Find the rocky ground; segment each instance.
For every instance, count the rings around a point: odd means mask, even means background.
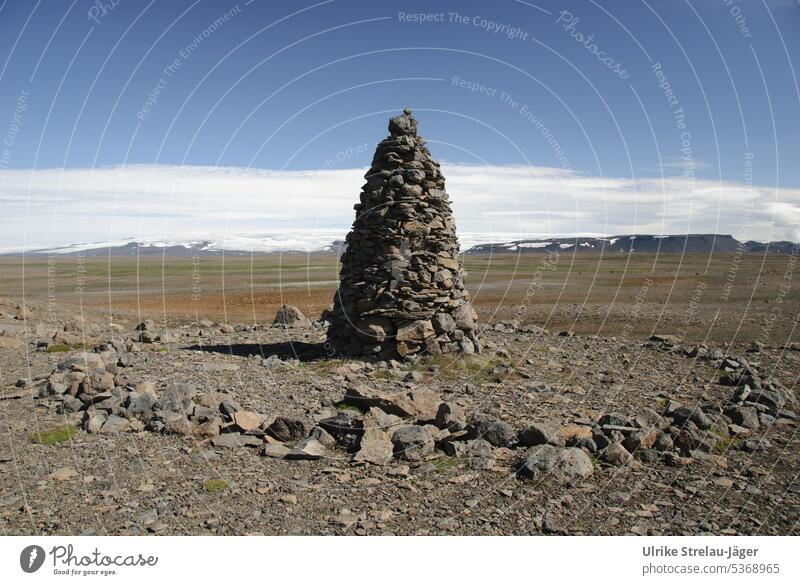
[[[478,356],[426,358],[407,363],[340,360],[325,347],[325,327],[319,322],[283,327],[121,320],[109,325],[100,313],[54,312],[8,300],[0,308],[0,370],[2,387],[0,529],[7,534],[797,534],[800,515],[796,390],[800,359],[797,346],[689,344],[665,334],[646,339],[582,336],[502,323],[479,331],[483,352]]]

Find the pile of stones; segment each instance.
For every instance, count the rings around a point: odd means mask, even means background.
[[[480,348],[475,332],[477,315],[469,303],[469,295],[465,288],[454,219],[439,164],[432,158],[424,139],[417,135],[417,121],[407,108],[402,115],[389,119],[389,136],[378,145],[358,202],[355,206],[356,218],[346,241],[346,250],[341,257],[340,284],[329,316],[328,341],[340,354],[354,356],[375,356],[379,359],[407,358],[425,354],[459,353],[468,354],[479,352]]]

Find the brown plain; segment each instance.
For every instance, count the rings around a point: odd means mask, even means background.
[[[680,254],[634,254],[627,256],[589,253],[549,255],[537,254],[506,254],[464,256],[466,283],[483,323],[515,321],[542,326],[552,331],[571,330],[576,333],[641,338],[655,332],[679,334],[693,341],[744,342],[755,340],[778,346],[795,340],[800,298],[792,281],[795,258],[786,255]],[[284,303],[298,306],[310,318],[317,318],[331,302],[337,283],[338,261],[335,253],[165,257],[157,256],[128,257],[8,256],[0,258],[0,296],[46,303],[48,297],[62,309],[112,314],[115,319],[163,319],[177,324],[208,318],[217,322],[270,324],[278,308]]]

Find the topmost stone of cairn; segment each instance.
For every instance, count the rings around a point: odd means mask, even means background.
[[[410,109],[405,109],[402,115],[391,118],[389,124],[389,131],[392,137],[403,136],[417,136],[417,119],[411,115],[412,113]]]
[[[335,296],[328,334],[328,342],[342,355],[375,356],[381,359],[404,358],[426,354],[479,352],[480,348],[475,333],[476,315],[469,302],[469,294],[465,289],[454,220],[439,163],[432,158],[423,138],[417,136],[417,120],[407,108],[403,114],[390,119],[388,128],[391,135],[378,144],[359,202],[355,206],[356,218],[346,240],[347,248],[341,258],[340,286]]]

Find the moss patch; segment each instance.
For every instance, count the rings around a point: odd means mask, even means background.
[[[738,437],[727,437],[720,440],[714,445],[714,449],[718,454],[722,455],[732,448],[734,448],[739,445],[742,441],[742,439]]]
[[[69,441],[74,437],[77,432],[77,428],[70,426],[63,426],[52,429],[35,433],[31,435],[31,441],[38,444],[45,445],[52,445],[64,442]]]
[[[74,344],[56,344],[49,346],[46,351],[48,353],[60,353],[67,352],[78,349],[84,349],[84,345],[81,343],[76,343]]]
[[[516,361],[500,358],[496,356],[473,355],[457,357],[450,355],[442,355],[440,356],[429,356],[419,362],[419,367],[415,368],[421,371],[429,370],[431,366],[437,366],[438,370],[434,375],[437,379],[445,381],[455,381],[460,380],[477,384],[505,379],[506,375],[493,373],[494,368],[500,365],[509,366],[512,370],[516,369]]]
[[[215,493],[223,491],[230,487],[229,481],[222,479],[214,479],[212,480],[208,480],[203,483],[203,488],[206,492],[211,493]]]
[[[442,456],[432,461],[432,465],[433,464],[437,471],[441,472],[458,467],[461,463],[461,460],[457,457]]]
[[[337,402],[336,406],[338,410],[353,411],[362,414],[366,414],[367,410],[356,405],[351,404],[343,402]]]

